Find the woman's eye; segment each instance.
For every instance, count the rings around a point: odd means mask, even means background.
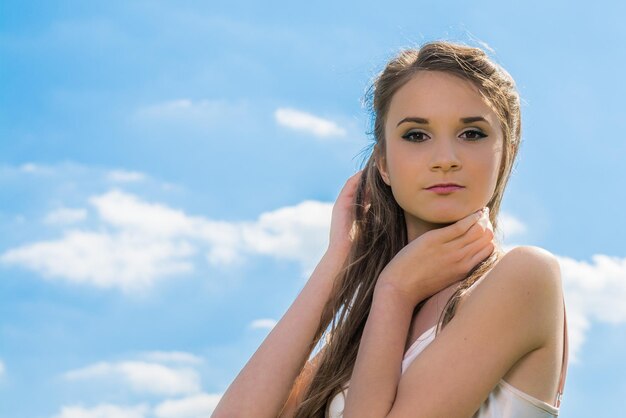
[[[481,135],[479,136],[471,136],[466,139],[473,139],[475,140],[487,137],[487,135],[478,130],[468,130],[462,133],[465,134],[475,135],[476,134]]]
[[[409,132],[403,136],[401,137],[408,140],[412,142],[423,142],[425,133],[416,131],[411,131],[413,132]]]
[[[412,142],[423,142],[428,136],[424,132],[414,131],[410,131],[401,137]],[[468,134],[469,136],[465,138],[472,141],[476,141],[485,137],[487,137],[487,135],[480,131],[481,130],[472,129],[464,132],[460,135]]]

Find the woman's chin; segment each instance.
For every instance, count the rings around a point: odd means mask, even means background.
[[[475,210],[468,211],[467,208],[451,208],[447,209],[434,210],[429,213],[424,213],[422,219],[425,221],[435,224],[449,224],[454,223],[470,215],[480,208],[478,208]]]
[[[474,212],[461,208],[449,208],[433,208],[432,210],[424,211],[421,213],[414,213],[413,216],[423,222],[431,224],[434,226],[446,226],[456,222],[468,216]]]
[[[424,223],[429,224],[434,227],[443,227],[457,222],[460,218],[452,216],[443,216],[439,215],[437,216],[431,216],[417,217]]]
[[[457,210],[458,211],[449,210],[451,211],[438,211],[431,213],[424,214],[423,220],[433,223],[447,224],[456,222],[464,217],[463,213]]]
[[[437,225],[446,226],[450,225],[458,221],[458,219],[445,219],[441,220],[437,220],[430,222]]]

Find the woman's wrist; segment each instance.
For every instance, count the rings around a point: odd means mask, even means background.
[[[388,303],[400,305],[405,307],[408,309],[413,310],[416,305],[423,299],[420,295],[408,295],[396,286],[390,281],[381,276],[376,284],[373,297],[374,301],[378,301],[383,300],[383,303]]]
[[[328,250],[323,255],[310,276],[308,281],[322,282],[325,289],[331,290],[334,282],[337,278],[343,267],[346,258],[340,253]]]
[[[341,268],[346,260],[349,254],[350,248],[341,247],[337,246],[328,246],[322,258],[323,260],[327,260],[327,262],[336,264]]]

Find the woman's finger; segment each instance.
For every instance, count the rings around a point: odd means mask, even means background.
[[[464,249],[471,244],[482,238],[484,235],[484,231],[482,227],[479,222],[475,222],[466,232],[466,233],[460,236],[449,242],[452,247],[458,249]]]
[[[468,260],[472,258],[472,257],[486,246],[492,241],[492,236],[488,234],[483,234],[482,236],[467,245],[459,250],[461,253],[463,259]]]
[[[461,249],[465,249],[469,245],[481,239],[486,236],[491,240],[494,236],[492,228],[485,228],[481,221],[480,221],[473,224],[467,232],[463,235],[450,242],[452,248]]]
[[[452,241],[458,237],[463,235],[479,220],[483,213],[483,211],[479,210],[452,224],[443,228],[432,231],[430,232],[436,232],[441,240],[445,243]]]
[[[480,262],[492,254],[495,249],[495,244],[491,240],[485,247],[481,249],[475,254],[470,258],[470,267],[468,271],[475,266]]]
[[[354,174],[350,177],[348,179],[345,183],[341,191],[345,190],[349,190],[352,192],[357,188],[358,182],[363,171],[364,170],[359,170]]]

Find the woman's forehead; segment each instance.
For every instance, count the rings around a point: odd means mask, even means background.
[[[471,81],[463,79],[458,76],[438,71],[420,71],[394,93],[388,112],[388,122],[394,125],[405,117],[418,117],[434,121],[431,123],[450,121],[458,122],[460,118],[483,115],[492,125],[497,122],[497,116],[487,101],[481,94],[479,90]]]

